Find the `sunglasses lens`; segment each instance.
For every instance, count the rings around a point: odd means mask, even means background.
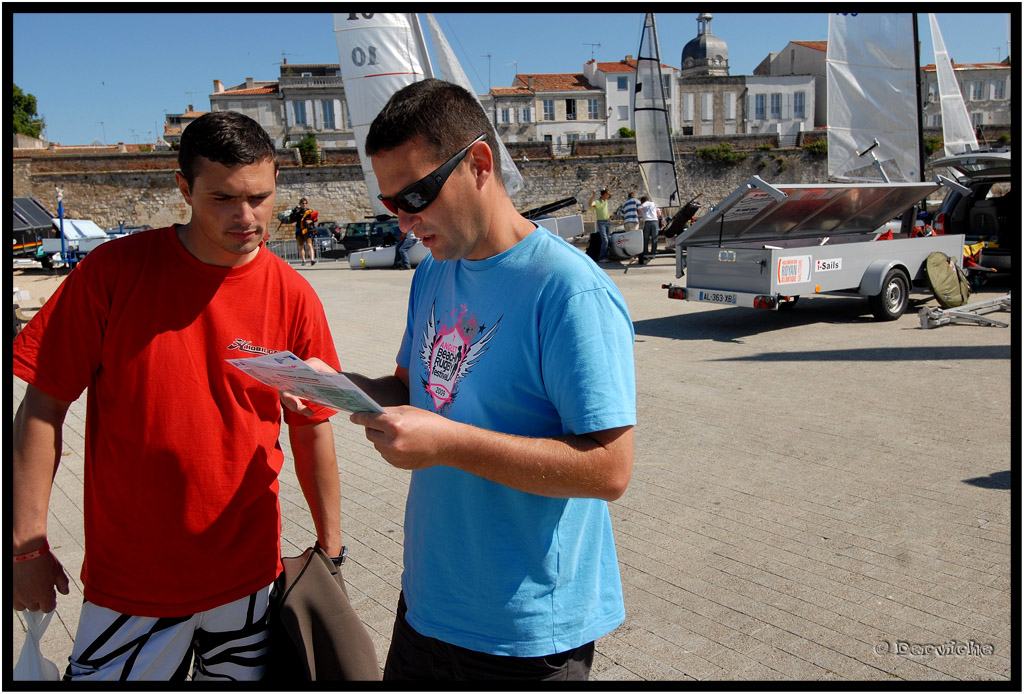
[[[385,198],[380,195],[377,196],[386,209],[393,214],[397,214],[397,209],[394,200],[390,198]]]

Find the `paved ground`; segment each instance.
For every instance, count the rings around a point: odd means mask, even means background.
[[[675,280],[673,262],[666,256],[645,267],[606,266],[627,299],[635,325],[639,415],[634,476],[626,495],[611,506],[629,616],[622,626],[597,642],[594,681],[683,680],[1010,680],[1012,623],[1019,624],[1019,610],[1011,617],[1011,328],[952,325],[924,331],[914,309],[895,323],[876,323],[861,298],[806,297],[791,314],[705,306],[667,299],[660,284]],[[354,426],[339,416],[334,424],[343,497],[342,527],[351,556],[344,573],[356,608],[370,630],[383,664],[399,587],[407,473],[389,468]],[[403,327],[409,272],[349,269],[347,263],[324,262],[301,270],[323,298],[344,369],[377,375],[390,372]],[[65,450],[51,502],[49,540],[72,576],[72,594],[61,597],[43,649],[64,668],[80,605],[83,400],[73,406],[65,429]],[[296,554],[313,542],[312,526],[290,464],[282,475],[285,554]],[[25,628],[14,612],[12,653],[19,653]],[[978,299],[1006,293],[1004,284],[977,294]],[[20,402],[25,384],[14,380],[13,404]],[[992,316],[1012,322],[1008,312]]]

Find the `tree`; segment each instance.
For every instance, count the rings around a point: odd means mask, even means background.
[[[316,138],[313,133],[307,133],[305,137],[298,142],[297,146],[301,154],[303,164],[309,165],[319,163],[319,150]]]
[[[38,138],[45,127],[44,119],[37,117],[37,101],[34,95],[24,93],[17,85],[13,83],[13,113],[14,133]]]

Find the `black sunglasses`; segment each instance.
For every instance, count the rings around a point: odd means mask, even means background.
[[[428,175],[406,187],[394,196],[388,197],[378,194],[378,198],[387,209],[393,214],[397,214],[399,209],[407,213],[416,214],[427,208],[437,197],[445,183],[473,145],[485,139],[488,135],[484,133]]]

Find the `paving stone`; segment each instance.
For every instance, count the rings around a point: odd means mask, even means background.
[[[610,504],[629,616],[623,626],[597,641],[592,681],[866,681],[884,685],[907,681],[1009,681],[1013,576],[1011,492],[968,483],[1007,468],[1011,455],[1011,331],[957,325],[923,331],[915,314],[886,324],[867,319],[862,300],[811,296],[789,315],[668,300],[658,286],[676,280],[672,262],[662,257],[648,266],[605,270],[626,296],[635,328],[638,420],[633,477],[624,497]],[[367,626],[382,666],[390,640],[401,575],[404,507],[410,474],[383,463],[360,429],[341,417],[333,423],[341,484],[343,534],[352,554],[344,575],[355,607]],[[403,330],[410,273],[349,270],[344,263],[324,263],[302,271],[322,299],[345,370],[376,375],[390,372]],[[72,581],[72,595],[61,596],[45,644],[65,663],[81,605],[84,397],[70,407],[64,430],[65,444],[48,517],[50,537]],[[313,527],[294,473],[287,435],[280,439],[287,460],[281,478],[284,545],[298,552],[314,542]],[[994,644],[993,656],[920,658],[876,654],[873,649],[882,640],[971,640]],[[949,401],[972,413],[971,421],[944,427],[921,425],[944,420]],[[9,652],[16,658],[25,634],[15,614]],[[13,378],[12,406],[24,396],[24,384]],[[965,389],[958,375],[969,370],[975,387]],[[979,298],[998,294],[984,288]]]

